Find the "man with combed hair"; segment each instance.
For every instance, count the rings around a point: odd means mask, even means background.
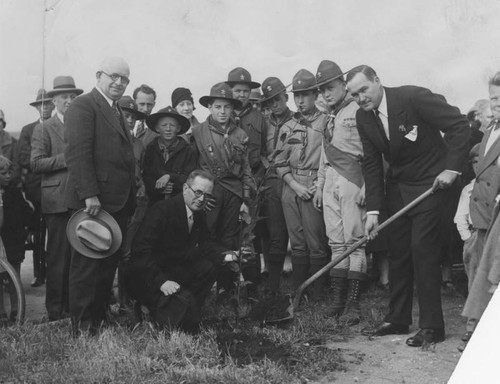
[[[154,107],[156,103],[156,93],[153,88],[145,84],[143,84],[135,89],[133,93],[133,98],[137,106],[138,112],[142,113],[148,116],[151,114]],[[145,148],[159,135],[148,127],[144,119],[137,121],[135,125],[134,132],[134,136],[139,139],[143,142]]]
[[[92,91],[75,99],[65,114],[65,122],[68,144],[65,154],[69,174],[65,200],[66,205],[73,210],[84,208],[86,213],[92,216],[97,215],[101,208],[110,213],[120,226],[121,232],[125,234],[126,224],[135,206],[135,161],[131,136],[122,114],[121,109],[117,102],[124,93],[129,82],[130,71],[127,62],[121,58],[113,57],[103,61],[96,74],[97,84]],[[73,250],[70,272],[69,289],[70,312],[74,330],[89,330],[94,333],[105,320],[113,279],[120,256],[120,251],[108,257],[99,259],[91,259]]]
[[[448,191],[464,168],[467,157],[470,130],[466,119],[458,109],[448,104],[444,98],[425,88],[414,86],[405,86],[394,88],[383,87],[379,78],[371,66],[361,65],[351,70],[347,76],[347,88],[360,107],[356,114],[357,126],[364,150],[363,173],[366,185],[367,219],[365,229],[366,235],[372,238],[376,235],[379,211],[387,210],[390,216],[432,187],[436,192],[393,223],[388,230],[389,236],[389,258],[390,308],[384,322],[373,329],[365,329],[364,332],[373,335],[401,334],[408,333],[412,318],[413,281],[415,275],[419,304],[419,333],[407,339],[407,345],[416,346],[444,340],[444,325],[441,302],[440,239],[440,221],[443,203],[447,199]],[[383,156],[390,165],[384,174]]]

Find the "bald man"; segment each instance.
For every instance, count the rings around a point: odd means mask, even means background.
[[[121,58],[108,58],[102,62],[96,74],[97,85],[91,92],[76,98],[66,112],[65,121],[68,143],[65,155],[69,175],[65,199],[66,206],[74,211],[83,208],[91,216],[97,215],[101,209],[110,213],[120,226],[122,233],[125,233],[126,224],[135,204],[135,163],[131,136],[120,107],[117,102],[124,93],[129,82],[129,65]],[[120,256],[120,251],[106,258],[96,259],[88,258],[73,250],[70,271],[69,290],[70,312],[74,331],[87,330],[94,333],[105,321],[113,279]]]

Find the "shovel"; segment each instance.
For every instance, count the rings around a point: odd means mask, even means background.
[[[330,262],[301,284],[297,290],[293,303],[288,310],[290,317],[293,317],[293,311],[298,308],[304,290],[312,283],[322,275],[346,258],[353,252],[369,240],[366,235],[365,235],[338,257]],[[431,188],[425,192],[378,226],[377,231],[381,231],[394,221],[402,216],[429,196],[435,191]]]

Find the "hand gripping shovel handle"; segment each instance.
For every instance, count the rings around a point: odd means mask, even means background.
[[[330,262],[301,284],[297,290],[296,293],[293,304],[293,308],[297,309],[300,303],[301,297],[304,290],[319,277],[346,258],[353,252],[368,241],[368,239],[365,235],[338,257]],[[425,192],[378,226],[377,231],[380,231],[385,228],[394,221],[402,216],[433,193],[433,188],[431,188]]]

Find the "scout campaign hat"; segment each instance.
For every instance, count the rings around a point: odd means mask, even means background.
[[[76,88],[74,80],[71,76],[58,76],[54,79],[53,86],[54,89],[48,92],[47,95],[51,97],[61,93],[67,93],[72,92],[78,95],[82,94],[84,90]]]
[[[210,95],[201,97],[199,100],[200,104],[208,108],[208,105],[212,103],[214,99],[222,99],[226,100],[231,101],[235,108],[240,108],[242,105],[241,101],[233,98],[233,94],[231,89],[227,82],[221,82],[216,84],[211,88]]]
[[[0,111],[0,121],[2,121],[6,127],[6,122],[4,113],[1,109]]]
[[[238,84],[248,84],[252,90],[261,86],[261,84],[251,80],[251,76],[249,72],[245,69],[241,67],[238,67],[229,72],[228,77],[227,84],[232,87]]]
[[[67,237],[72,247],[78,252],[87,257],[95,259],[102,259],[112,255],[119,249],[122,241],[122,233],[118,224],[110,214],[101,209],[96,216],[91,216],[84,211],[84,209],[81,209],[72,215],[67,224],[66,231]]]
[[[137,120],[142,120],[146,119],[147,115],[143,113],[138,111],[137,106],[137,105],[133,99],[129,96],[122,96],[117,103],[120,107],[122,109],[126,111],[130,112],[134,114]]]
[[[168,106],[168,107],[161,109],[157,113],[152,114],[146,118],[146,123],[149,128],[158,133],[157,128],[156,130],[156,125],[160,118],[165,117],[171,117],[177,120],[180,125],[180,131],[176,134],[179,135],[185,133],[190,127],[190,123],[188,119],[181,115],[172,107]]]
[[[262,84],[262,88],[263,96],[260,102],[262,103],[267,101],[271,99],[282,92],[286,92],[287,87],[283,84],[281,80],[275,77],[267,77]]]
[[[318,87],[338,78],[344,80],[343,76],[348,72],[343,73],[339,66],[335,62],[327,60],[323,60],[319,65],[317,70],[316,77],[316,81]]]
[[[172,106],[174,108],[183,101],[190,101],[193,105],[193,110],[195,110],[193,97],[191,92],[188,88],[178,87],[173,91],[171,96]]]
[[[307,91],[317,89],[317,85],[315,76],[312,73],[305,69],[302,69],[297,72],[293,78],[292,85],[292,93]]]
[[[47,91],[44,89],[39,89],[37,93],[36,100],[28,104],[34,107],[36,107],[41,104],[43,103],[47,103],[52,101],[52,98],[48,96]]]

